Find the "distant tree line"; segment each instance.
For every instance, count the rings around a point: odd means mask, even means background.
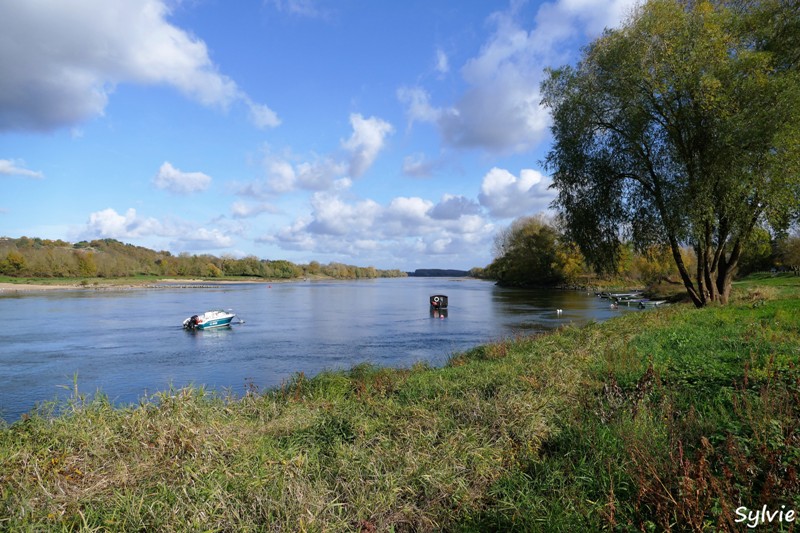
[[[469,271],[454,269],[417,269],[412,272],[407,272],[408,276],[419,277],[466,277],[470,275]]]
[[[399,270],[381,270],[371,266],[361,267],[334,262],[324,265],[312,260],[308,265],[299,265],[286,260],[268,260],[250,256],[239,258],[228,256],[217,257],[209,254],[194,255],[186,253],[174,255],[167,251],[156,251],[143,247],[124,243],[114,239],[103,239],[73,243],[60,240],[22,237],[17,239],[0,237],[0,274],[15,277],[64,278],[85,278],[89,277],[112,278],[140,276],[162,276],[220,278],[231,276],[255,277],[267,279],[290,279],[311,276],[321,276],[339,279],[353,279],[387,277],[402,277],[407,274]]]
[[[664,282],[680,283],[680,274],[674,260],[672,249],[666,245],[653,245],[639,250],[631,241],[621,242],[613,268],[596,272],[558,222],[541,216],[520,218],[496,235],[494,248],[495,258],[486,268],[474,268],[469,273],[474,277],[496,280],[502,286],[548,286],[584,284],[599,275],[646,285]],[[758,228],[751,236],[739,262],[737,274],[741,276],[760,271],[793,271],[800,274],[800,233],[773,236],[765,228]],[[689,268],[697,268],[697,260],[692,247],[686,246],[680,249],[683,263]]]

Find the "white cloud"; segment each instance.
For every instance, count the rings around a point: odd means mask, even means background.
[[[123,216],[111,207],[97,212],[91,213],[85,231],[86,235],[96,238],[112,238],[119,239],[138,238],[151,235],[165,235],[165,228],[156,218],[143,218],[139,216],[134,208],[129,208]]]
[[[316,244],[315,237],[306,231],[309,221],[304,218],[300,218],[291,225],[280,229],[274,233],[266,234],[254,240],[259,243],[277,244],[285,249],[292,250],[313,251]]]
[[[435,70],[440,74],[447,74],[450,69],[449,63],[449,59],[446,53],[440,48],[436,52],[436,59]]]
[[[448,144],[466,147],[481,147],[494,151],[508,151],[521,152],[531,148],[546,136],[549,121],[547,112],[540,104],[539,86],[542,76],[541,50],[535,47],[534,32],[529,33],[518,25],[513,12],[495,13],[492,19],[495,25],[495,31],[476,57],[469,60],[460,71],[469,87],[456,104],[443,114],[439,123],[443,137]]]
[[[628,17],[635,6],[640,3],[639,0],[561,0],[541,5],[536,17],[538,40],[542,46],[554,47],[564,40],[579,34],[592,38],[600,35],[606,27],[616,27]]]
[[[433,207],[430,213],[431,218],[438,220],[456,220],[465,215],[478,215],[481,211],[481,207],[475,200],[469,199],[463,196],[458,196],[445,194],[441,201]]]
[[[258,104],[252,101],[248,98],[244,98],[244,100],[249,109],[251,120],[256,127],[263,129],[268,128],[277,127],[281,122],[276,113],[266,105],[262,104]]]
[[[163,221],[150,217],[140,217],[134,208],[129,208],[124,215],[117,212],[112,207],[89,214],[89,219],[81,234],[82,238],[90,239],[99,238],[112,238],[122,240],[149,241],[156,237],[165,237],[170,239],[169,247],[178,250],[209,250],[229,247],[233,245],[233,238],[218,228],[208,229],[189,222],[176,219],[170,219]]]
[[[493,168],[487,173],[482,182],[481,189],[478,197],[481,205],[486,208],[493,217],[502,218],[512,218],[524,215],[529,215],[547,209],[555,195],[552,191],[548,190],[551,180],[537,171],[529,169],[523,169],[518,178],[505,169]]]
[[[268,213],[275,214],[279,212],[279,209],[268,203],[249,203],[239,201],[232,203],[231,211],[234,218],[248,218],[256,216],[263,213]]]
[[[274,193],[285,193],[300,189],[311,191],[321,191],[335,188],[342,183],[343,177],[347,170],[347,164],[336,160],[329,156],[323,157],[312,154],[309,161],[296,162],[299,158],[288,151],[278,154],[272,153],[268,149],[263,162],[267,177],[267,189]]]
[[[17,176],[36,179],[40,179],[44,178],[44,173],[37,171],[33,171],[29,169],[25,168],[25,162],[21,160],[16,160],[0,159],[0,175]]]
[[[420,87],[398,89],[397,97],[405,105],[409,122],[429,122],[437,125],[444,142],[451,146],[483,149],[498,153],[523,152],[530,150],[547,136],[549,125],[549,113],[540,103],[541,97],[539,89],[545,67],[562,64],[569,61],[584,39],[597,37],[605,27],[617,26],[637,0],[558,0],[541,4],[535,17],[535,24],[530,30],[523,27],[522,21],[527,20],[521,13],[522,2],[512,2],[508,10],[494,13],[487,19],[493,31],[477,54],[465,63],[459,72],[466,85],[464,92],[452,104],[432,105],[429,92]]]
[[[428,233],[433,225],[428,213],[433,207],[433,203],[418,197],[398,197],[391,200],[384,209],[380,220],[378,224],[387,236],[404,236],[410,234]]]
[[[201,172],[184,172],[174,167],[168,162],[164,162],[153,180],[154,185],[158,188],[170,191],[176,193],[192,193],[206,190],[210,185],[212,178]]]
[[[401,87],[397,92],[397,96],[401,103],[407,105],[406,114],[410,126],[415,122],[423,122],[434,123],[438,122],[442,114],[442,110],[436,108],[431,105],[429,93],[424,89],[420,87]]]
[[[345,190],[352,185],[352,178],[358,178],[367,171],[385,145],[386,137],[393,132],[393,127],[387,122],[375,117],[365,118],[359,114],[351,114],[350,121],[353,131],[349,139],[341,141],[341,145],[347,152],[347,162],[343,154],[327,155],[310,154],[304,157],[293,154],[288,148],[277,153],[266,147],[263,162],[266,178],[263,183],[251,183],[239,188],[239,195],[254,197],[264,197],[270,194],[280,194],[300,190],[317,191]]]
[[[350,234],[368,233],[380,212],[380,206],[372,200],[366,200],[353,204],[347,204],[337,196],[327,193],[318,193],[312,196],[311,203],[314,213],[314,218],[306,228],[310,233],[327,235],[342,236]]]
[[[354,132],[349,139],[342,142],[342,146],[352,154],[349,165],[349,173],[351,177],[357,178],[364,174],[374,162],[378,154],[384,147],[386,137],[395,131],[393,126],[380,118],[372,117],[366,119],[360,114],[355,113],[350,115],[350,122]]]
[[[170,243],[171,247],[178,250],[196,251],[205,250],[211,250],[223,248],[230,248],[233,244],[233,240],[230,236],[226,235],[220,230],[215,228],[211,229],[203,228],[199,228],[180,236],[175,240]]]
[[[165,0],[79,0],[71,2],[53,2],[46,0],[27,0],[23,2],[4,2],[0,8],[0,33],[4,38],[0,51],[0,130],[47,130],[74,125],[93,117],[102,115],[115,86],[124,83],[168,85],[204,105],[226,109],[236,102],[247,106],[256,125],[262,127],[278,125],[278,118],[267,106],[252,102],[233,80],[220,73],[211,60],[205,42],[168,22],[169,9]]]
[[[369,199],[348,201],[335,194],[318,192],[312,199],[310,215],[301,217],[289,225],[270,232],[258,241],[275,244],[287,250],[301,250],[315,255],[326,254],[348,256],[348,260],[362,259],[373,264],[379,261],[385,264],[430,264],[429,255],[448,256],[441,260],[455,261],[464,256],[476,256],[476,250],[490,250],[495,227],[480,214],[476,202],[446,194],[439,204],[417,197],[395,197],[383,205]]]
[[[312,0],[269,0],[275,6],[278,11],[287,12],[294,15],[311,18],[323,18],[328,15],[327,11],[322,9]]]
[[[295,166],[295,186],[307,190],[326,190],[332,187],[338,178],[343,174],[345,169],[344,165],[329,158],[326,158],[311,162],[303,162]]]

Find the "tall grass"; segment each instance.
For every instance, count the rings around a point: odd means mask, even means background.
[[[170,389],[125,408],[116,407],[100,394],[88,399],[77,391],[66,405],[47,404],[12,425],[0,428],[0,530],[308,531],[548,531],[737,529],[735,508],[785,505],[800,508],[797,476],[800,409],[800,320],[797,301],[780,292],[765,298],[748,296],[741,286],[742,297],[731,307],[696,310],[682,306],[627,315],[615,320],[540,336],[509,339],[454,355],[445,368],[386,369],[363,364],[346,372],[325,372],[311,378],[299,374],[276,390],[251,390],[241,399],[200,388]]]
[[[723,308],[694,309],[678,307],[630,316],[600,326],[608,337],[594,348],[585,377],[587,383],[570,414],[561,418],[560,430],[542,443],[539,455],[515,471],[504,474],[489,490],[492,498],[481,511],[462,524],[465,530],[527,530],[558,531],[584,530],[657,531],[741,531],[747,529],[736,509],[800,509],[800,312],[798,299],[780,297],[795,293],[800,284],[790,283],[781,291],[768,292],[747,281],[739,287],[736,304]],[[793,521],[768,525],[779,530],[793,530]]]

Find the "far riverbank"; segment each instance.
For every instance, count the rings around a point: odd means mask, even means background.
[[[0,283],[0,296],[4,293],[18,292],[23,293],[45,291],[94,290],[115,290],[148,289],[171,287],[199,288],[240,284],[270,284],[332,280],[337,278],[322,276],[313,276],[302,278],[280,279],[268,279],[244,277],[238,278],[163,278],[154,277],[142,278],[100,278],[78,279],[46,278],[24,278],[16,279],[5,276]]]

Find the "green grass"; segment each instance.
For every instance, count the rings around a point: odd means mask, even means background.
[[[113,407],[101,394],[89,399],[77,391],[66,405],[46,404],[20,422],[0,428],[0,529],[16,530],[401,531],[455,531],[738,530],[732,510],[741,505],[799,508],[800,414],[800,302],[790,297],[800,286],[791,279],[769,291],[761,278],[740,283],[733,305],[697,310],[685,305],[625,315],[605,323],[559,330],[553,334],[504,340],[453,356],[445,368],[383,369],[364,364],[345,372],[325,372],[310,379],[301,374],[280,388],[236,398],[198,388],[165,391],[128,408]]]
[[[693,530],[738,531],[744,529],[734,513],[738,507],[780,509],[800,509],[800,367],[800,301],[784,296],[800,286],[792,280],[785,279],[787,290],[763,300],[758,279],[742,282],[734,305],[697,310],[684,305],[625,317],[601,325],[608,338],[596,346],[587,366],[585,392],[576,400],[571,415],[562,418],[560,430],[543,443],[538,456],[514,472],[503,475],[488,491],[495,496],[469,523],[471,530],[654,530]]]

